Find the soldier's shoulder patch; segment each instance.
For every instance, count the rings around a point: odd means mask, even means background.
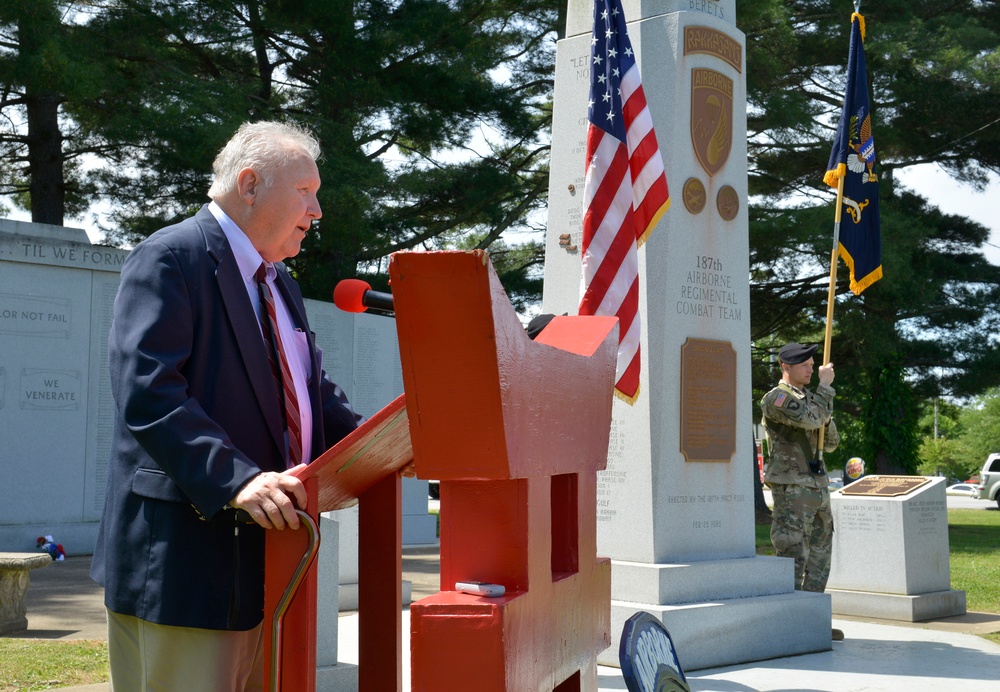
[[[760,403],[764,409],[768,409],[775,410],[779,409],[788,412],[793,412],[801,408],[801,403],[794,391],[779,385],[766,394]]]

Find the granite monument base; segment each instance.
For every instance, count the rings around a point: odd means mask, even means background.
[[[317,561],[317,589],[316,692],[352,692],[358,689],[358,669],[356,665],[338,662],[340,590],[339,580],[340,542],[340,523],[336,518],[336,512],[327,512],[320,515],[320,529],[321,541]]]
[[[340,527],[337,533],[339,542],[339,559],[337,567],[339,583],[338,587],[339,609],[346,612],[358,610],[359,586],[358,554],[359,550],[358,523],[358,505],[352,507],[323,514],[323,517],[333,520]],[[409,604],[412,600],[412,582],[404,580],[402,585],[403,591],[403,604]],[[412,545],[405,542],[406,530],[406,518],[404,514],[403,522],[404,545]],[[434,534],[436,543],[436,518],[432,515],[426,515],[435,523]],[[418,545],[428,544],[425,537],[421,535],[421,541]],[[415,479],[403,478],[404,488],[406,481]]]
[[[358,611],[359,586],[356,582],[341,585],[340,608],[341,612]],[[409,605],[412,601],[412,582],[408,580],[403,580],[402,585],[402,601],[403,605]]]
[[[346,663],[338,663],[334,665],[318,665],[316,673],[316,692],[355,692],[359,689],[358,674],[358,665]]]
[[[966,614],[966,595],[965,591],[951,589],[942,591],[911,595],[828,589],[827,593],[831,596],[833,612],[841,615],[858,616],[910,622],[917,622]]]
[[[617,641],[627,619],[640,610],[659,618],[671,635],[684,670],[688,671],[779,657],[831,650],[831,614],[830,595],[793,590],[793,561],[783,558],[759,556],[750,558],[702,561],[689,564],[652,564],[612,561],[611,633],[614,644],[597,658],[599,664],[618,667]]]

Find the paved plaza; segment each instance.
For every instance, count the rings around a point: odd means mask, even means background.
[[[963,616],[915,624],[836,617],[832,624],[845,632],[845,640],[833,643],[831,651],[697,671],[687,673],[692,690],[720,692],[781,691],[920,691],[960,690],[964,692],[995,691],[1000,677],[1000,646],[976,635],[1000,630],[1000,615],[969,613]],[[32,572],[28,600],[29,629],[18,637],[54,640],[99,639],[106,638],[102,590],[87,577],[90,558],[82,555]],[[403,564],[404,578],[411,582],[414,600],[438,591],[437,546],[404,548]],[[339,661],[357,663],[357,612],[341,614],[339,636]],[[599,690],[627,690],[618,669],[602,667],[599,672]],[[408,689],[408,638],[404,636],[404,689]],[[105,692],[107,685],[61,689],[71,692]],[[408,632],[409,610],[404,608],[404,632]],[[613,635],[613,646],[618,646],[617,635]]]

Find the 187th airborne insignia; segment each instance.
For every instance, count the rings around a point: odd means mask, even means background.
[[[732,145],[732,120],[734,83],[732,79],[716,71],[703,68],[694,68],[692,72],[691,101],[691,134],[694,151],[699,162],[709,176],[714,176],[726,164]]]

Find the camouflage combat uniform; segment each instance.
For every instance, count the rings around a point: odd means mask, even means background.
[[[795,564],[795,589],[824,592],[830,569],[832,545],[833,523],[825,464],[820,464],[815,474],[809,467],[809,460],[815,460],[819,431],[832,411],[835,390],[831,386],[819,384],[815,393],[798,389],[782,381],[761,399],[762,421],[768,438],[769,458],[765,481],[772,491],[773,505],[771,539],[778,556],[794,558]],[[825,432],[824,452],[834,451],[839,443],[839,435],[831,418]]]

